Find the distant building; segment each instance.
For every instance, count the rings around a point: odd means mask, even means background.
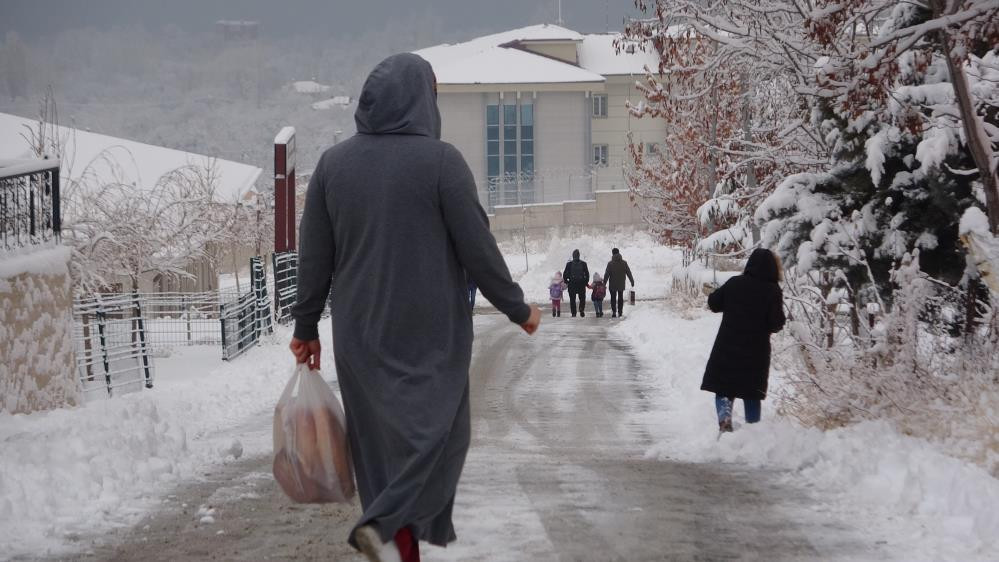
[[[216,29],[226,42],[231,41],[256,40],[258,37],[260,22],[253,21],[231,20],[220,20],[216,22]]]
[[[664,137],[665,127],[661,120],[635,118],[629,113],[625,102],[639,103],[643,97],[634,84],[644,76],[646,66],[657,68],[657,56],[627,45],[619,54],[613,45],[619,34],[583,34],[547,23],[490,35],[457,44],[445,44],[414,51],[432,64],[437,78],[444,139],[458,147],[472,168],[483,204],[491,209],[498,205],[557,202],[593,198],[595,191],[627,190],[623,169],[627,157],[628,133],[655,150]]]
[[[318,111],[334,109],[346,109],[351,105],[352,101],[349,96],[334,96],[334,97],[316,102],[312,104],[312,108]]]
[[[312,80],[294,81],[289,86],[292,91],[299,94],[308,95],[316,95],[328,93],[332,88],[332,86],[319,83]]]

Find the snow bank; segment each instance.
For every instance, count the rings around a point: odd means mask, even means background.
[[[68,265],[72,251],[70,247],[55,244],[42,246],[28,246],[8,251],[0,252],[0,279],[7,279],[24,274],[43,275],[68,275]]]
[[[259,347],[230,363],[220,363],[217,347],[187,348],[169,358],[157,360],[157,383],[154,389],[89,403],[81,407],[24,415],[0,415],[0,559],[21,554],[35,556],[64,551],[75,536],[136,522],[143,513],[157,504],[159,496],[180,480],[197,477],[199,468],[239,454],[255,455],[268,453],[271,444],[265,437],[248,439],[240,425],[274,407],[291,372],[292,360],[283,343],[290,335],[281,327],[273,345]],[[327,355],[327,379],[332,372],[332,362]]]
[[[524,291],[528,302],[549,302],[547,288],[554,273],[563,271],[567,262],[571,260],[573,249],[580,249],[582,260],[587,262],[591,278],[593,273],[603,274],[610,259],[612,248],[618,247],[633,273],[637,298],[642,300],[663,298],[669,292],[670,272],[681,264],[682,256],[679,250],[659,245],[649,233],[643,230],[624,228],[613,231],[582,230],[578,233],[566,232],[556,234],[550,239],[528,242],[528,259],[529,270],[525,271],[525,260],[522,240],[501,243],[500,247],[515,280],[519,282]]]
[[[682,317],[663,305],[655,304],[634,309],[615,329],[620,336],[631,342],[646,364],[657,366],[646,377],[656,406],[647,414],[634,414],[656,437],[656,443],[647,453],[650,458],[668,458],[697,462],[726,462],[784,471],[791,481],[810,489],[818,501],[851,513],[868,512],[872,526],[893,520],[902,536],[893,537],[904,551],[911,551],[916,559],[983,559],[993,555],[999,544],[999,482],[983,469],[941,453],[927,442],[902,435],[885,422],[868,422],[830,431],[805,428],[786,418],[776,417],[773,399],[763,402],[763,422],[752,426],[745,425],[719,439],[712,395],[699,390],[704,367],[721,318],[702,310],[685,312]],[[771,373],[771,396],[781,387],[780,373]],[[742,411],[741,402],[736,407],[737,422]]]

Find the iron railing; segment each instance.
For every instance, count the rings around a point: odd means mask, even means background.
[[[296,299],[297,285],[297,272],[298,256],[296,252],[272,253],[274,277],[274,308],[276,321],[282,324],[291,320],[291,308]]]
[[[106,392],[109,397],[118,392],[127,392],[153,387],[153,362],[147,340],[146,323],[139,294],[127,294],[105,295],[97,294],[89,297],[76,299],[73,306],[77,369],[82,388],[85,394]]]
[[[5,250],[25,246],[59,238],[61,227],[60,194],[60,173],[58,161],[41,159],[35,160],[0,161],[0,242]]]

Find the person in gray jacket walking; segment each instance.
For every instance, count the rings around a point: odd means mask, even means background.
[[[619,317],[623,316],[624,301],[623,294],[625,287],[625,277],[630,282],[632,287],[634,287],[634,280],[628,264],[622,257],[618,248],[612,248],[612,258],[605,270],[604,279],[610,292],[610,296],[612,313],[612,317]]]
[[[480,206],[472,173],[457,148],[440,140],[440,116],[436,100],[436,81],[430,64],[413,53],[385,58],[365,81],[355,116],[358,134],[324,152],[309,183],[301,227],[294,337],[289,345],[298,362],[320,367],[318,322],[331,286],[336,306],[332,320],[337,378],[341,390],[363,514],[348,539],[371,560],[419,560],[418,540],[442,546],[456,539],[452,519],[455,492],[470,441],[469,378],[473,334],[467,287],[470,279],[493,305],[530,335],[540,324],[540,310],[525,303],[522,290],[513,280],[489,230],[486,214]]]

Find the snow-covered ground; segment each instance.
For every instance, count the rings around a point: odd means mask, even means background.
[[[901,559],[936,560],[994,560],[999,543],[999,481],[978,466],[947,456],[926,441],[902,435],[887,423],[869,422],[828,431],[806,428],[789,419],[776,416],[773,400],[763,401],[763,421],[755,425],[745,425],[719,439],[712,395],[699,390],[704,367],[721,318],[705,310],[676,311],[666,303],[647,303],[631,309],[615,329],[630,342],[646,364],[655,366],[649,382],[654,389],[654,407],[646,413],[633,413],[659,441],[647,452],[648,457],[696,462],[724,462],[766,468],[786,473],[786,478],[812,491],[817,511],[846,513],[868,519],[862,523],[872,529],[886,529],[893,550],[897,547]],[[782,385],[780,372],[771,372],[771,397]],[[736,422],[743,412],[741,401],[736,401]]]
[[[201,468],[245,455],[265,454],[272,447],[267,435],[247,442],[245,432],[233,431],[252,418],[268,417],[292,371],[292,359],[285,346],[290,337],[287,329],[279,326],[273,339],[230,363],[220,362],[218,346],[178,348],[171,357],[156,359],[156,388],[105,400],[95,400],[81,407],[24,415],[0,415],[0,559],[21,554],[39,556],[72,548],[73,538],[114,526],[130,525],[159,503],[161,495],[178,482],[198,477]],[[328,354],[324,366],[327,378],[332,378],[333,365]],[[333,347],[324,339],[325,350]]]
[[[266,454],[271,446],[266,433],[241,431],[252,420],[267,419],[291,371],[287,329],[280,327],[272,340],[230,363],[219,362],[217,346],[178,348],[171,357],[156,359],[156,388],[105,400],[97,400],[77,408],[15,416],[0,413],[0,557],[67,552],[75,537],[133,523],[160,504],[162,496],[178,482],[198,478],[204,468],[239,456]],[[775,414],[773,400],[764,401],[764,422],[742,427],[718,440],[711,395],[698,390],[704,365],[721,317],[704,311],[676,308],[672,298],[662,302],[640,302],[613,328],[632,345],[649,370],[652,409],[629,414],[655,437],[648,458],[769,468],[813,494],[816,513],[848,514],[881,533],[901,559],[993,559],[999,540],[999,481],[977,466],[946,455],[927,442],[900,434],[886,423],[865,423],[826,432],[806,428]],[[668,293],[672,271],[680,265],[679,252],[658,246],[643,232],[621,231],[612,234],[584,233],[528,243],[528,272],[516,242],[502,244],[507,260],[531,300],[543,302],[548,281],[578,247],[594,272],[602,270],[612,247],[620,248],[635,274],[638,298],[662,298]],[[328,379],[334,377],[329,352],[323,361]],[[781,374],[773,373],[773,390],[781,388]],[[325,350],[332,350],[327,330],[322,330]]]

